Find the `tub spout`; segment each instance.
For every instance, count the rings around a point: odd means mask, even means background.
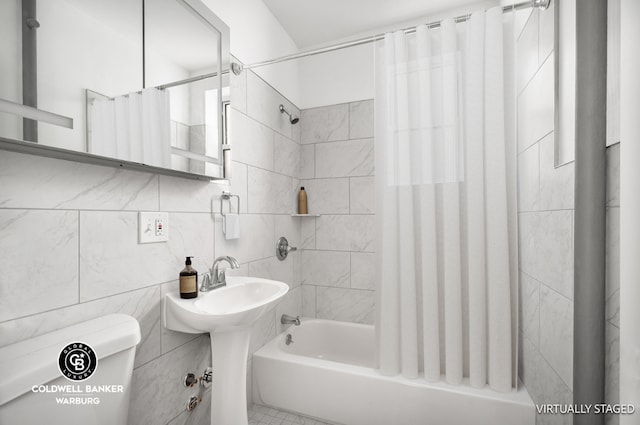
[[[298,316],[294,317],[286,314],[281,315],[281,324],[294,324],[297,326],[301,325],[300,324],[300,317]]]

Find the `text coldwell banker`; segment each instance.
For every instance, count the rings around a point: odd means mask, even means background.
[[[85,385],[84,388],[80,385],[34,385],[32,388],[32,392],[52,393],[62,393],[66,394],[73,393],[124,393],[124,385]]]

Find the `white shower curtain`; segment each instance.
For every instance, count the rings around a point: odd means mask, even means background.
[[[90,138],[89,151],[94,154],[161,167],[170,167],[170,126],[169,91],[152,88],[148,88],[139,92],[113,98],[95,98],[90,106]]]
[[[377,331],[379,368],[384,375],[402,374],[406,377],[440,381],[442,373],[448,383],[459,384],[467,375],[472,386],[481,387],[487,384],[497,391],[509,391],[515,385],[517,256],[515,201],[515,158],[513,66],[513,39],[511,17],[496,8],[474,14],[461,25],[445,19],[438,30],[419,26],[415,34],[389,33],[376,47],[376,191],[378,246],[378,312]]]

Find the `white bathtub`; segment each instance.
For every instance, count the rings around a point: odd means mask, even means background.
[[[534,404],[524,388],[510,393],[497,393],[487,388],[478,389],[463,385],[455,386],[444,383],[429,383],[422,379],[409,380],[400,376],[392,377],[381,376],[374,368],[374,326],[316,319],[303,319],[301,326],[293,326],[260,349],[253,355],[253,402],[339,424],[351,425],[532,425],[536,422]],[[285,345],[286,334],[291,334],[294,343]]]

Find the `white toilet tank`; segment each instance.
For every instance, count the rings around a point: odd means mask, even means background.
[[[133,317],[122,314],[112,314],[88,321],[33,338],[0,348],[0,424],[40,425],[44,424],[61,425],[82,424],[127,425],[127,419],[136,346],[141,339],[139,324]]]

